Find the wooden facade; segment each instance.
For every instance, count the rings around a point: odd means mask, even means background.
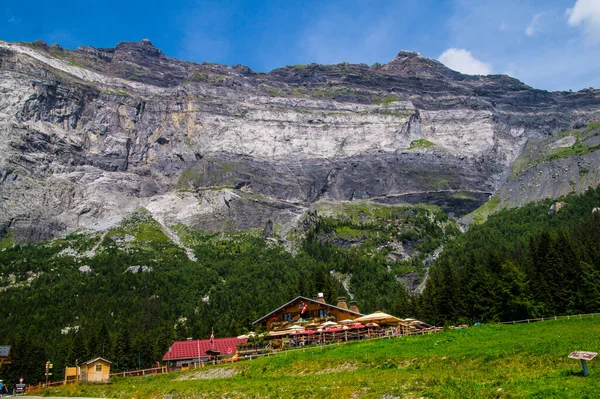
[[[311,299],[303,296],[299,296],[284,305],[253,322],[253,325],[261,325],[269,331],[280,330],[285,328],[301,319],[301,312],[306,304],[307,310],[304,319],[309,322],[321,323],[327,321],[339,321],[349,319],[353,320],[364,315],[357,311],[351,310],[346,308],[325,303],[324,298]],[[345,300],[343,304],[345,307]]]
[[[85,382],[109,382],[110,376],[110,368],[111,362],[105,359],[101,358],[96,358],[83,363],[80,366],[80,381]]]

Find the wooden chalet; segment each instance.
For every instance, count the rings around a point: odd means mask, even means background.
[[[299,321],[305,321],[309,323],[322,323],[326,321],[339,321],[348,319],[353,320],[364,315],[359,312],[356,302],[350,302],[350,307],[346,304],[346,299],[342,297],[338,298],[337,305],[327,304],[321,292],[316,298],[312,299],[303,296],[299,296],[255,321],[254,320],[253,325],[260,325],[269,331],[282,330]]]
[[[244,338],[215,338],[212,343],[210,339],[200,340],[193,340],[189,339],[185,341],[175,341],[163,357],[163,361],[167,362],[167,365],[170,370],[175,369],[184,368],[193,363],[206,362],[210,360],[213,352],[226,356],[235,354],[237,351],[237,345],[242,344],[246,344],[248,340]]]
[[[81,363],[79,370],[80,381],[87,382],[109,382],[110,376],[110,372],[111,362],[105,359],[100,357]]]
[[[4,364],[10,364],[12,363],[11,350],[11,346],[7,345],[3,345],[1,346],[0,347],[0,367]]]

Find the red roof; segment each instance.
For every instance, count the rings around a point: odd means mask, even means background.
[[[163,357],[163,360],[182,359],[191,359],[201,357],[206,357],[206,351],[213,349],[219,351],[223,354],[231,354],[236,352],[236,344],[245,344],[248,339],[228,338],[216,338],[214,341],[214,347],[208,339],[204,340],[196,340],[176,341],[173,344]]]

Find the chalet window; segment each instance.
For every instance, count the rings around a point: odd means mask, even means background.
[[[96,364],[95,369],[97,372],[101,372],[102,370],[102,365],[100,364]]]
[[[283,316],[283,320],[286,321],[291,321],[291,314],[289,313],[284,313]]]
[[[325,309],[319,309],[319,318],[322,318],[327,316],[327,310]]]

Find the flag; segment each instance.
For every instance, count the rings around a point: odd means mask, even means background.
[[[309,307],[305,304],[302,309],[300,313],[303,318],[303,314],[304,316],[308,308]]]
[[[209,340],[212,345],[214,342],[214,332],[211,332],[211,335]]]

